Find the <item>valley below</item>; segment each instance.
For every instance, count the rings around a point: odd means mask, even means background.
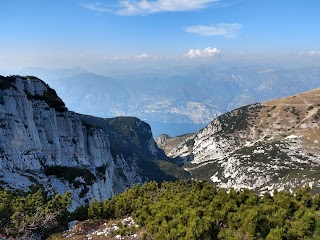
[[[292,66],[280,65],[272,63],[266,64],[203,63],[195,63],[176,66],[174,62],[173,65],[156,68],[140,68],[131,70],[125,69],[120,69],[99,74],[95,74],[82,69],[66,69],[51,71],[33,68],[28,68],[21,70],[21,74],[31,74],[45,79],[48,84],[57,91],[58,95],[62,98],[70,110],[80,113],[106,118],[121,116],[135,116],[150,124],[154,137],[164,134],[175,136],[196,132],[206,126],[210,121],[224,113],[245,105],[285,97],[316,88],[320,86],[320,71],[318,67],[312,65]]]

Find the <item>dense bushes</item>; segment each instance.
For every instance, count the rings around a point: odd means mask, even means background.
[[[13,75],[11,76],[5,77],[1,75],[0,76],[0,89],[3,90],[10,88],[11,88],[11,87],[16,89],[16,87],[14,85],[16,78],[17,77]]]
[[[34,187],[28,193],[16,192],[10,192],[7,190],[0,191],[0,235],[5,234],[18,238],[31,239],[35,237],[35,235],[44,237],[54,230],[64,229],[67,223],[67,208],[69,207],[71,200],[70,192],[63,195],[56,195],[52,197],[47,197],[44,191],[39,187]]]
[[[320,195],[311,196],[309,187],[301,189],[294,195],[284,192],[274,192],[273,196],[267,193],[262,196],[248,190],[237,192],[232,189],[228,192],[224,189],[218,190],[212,185],[202,182],[180,182],[165,182],[160,185],[155,182],[146,183],[142,186],[134,186],[123,193],[115,196],[111,199],[104,202],[93,201],[90,206],[82,206],[72,213],[67,213],[67,209],[70,203],[70,194],[58,195],[48,198],[40,188],[35,188],[27,193],[11,193],[6,190],[0,191],[0,234],[6,234],[19,238],[25,237],[31,239],[35,233],[42,236],[46,236],[53,231],[66,226],[67,222],[74,219],[84,220],[88,217],[92,219],[120,219],[126,216],[132,216],[145,234],[146,239],[269,239],[282,239],[286,240],[305,239],[319,239],[320,233],[320,221],[319,217],[320,203]]]
[[[309,188],[303,188],[294,195],[284,192],[274,192],[274,196],[267,194],[261,196],[247,190],[239,192],[232,190],[228,193],[224,189],[218,190],[213,186],[203,182],[165,182],[160,186],[154,181],[141,186],[135,186],[121,194],[104,202],[95,201],[89,206],[88,213],[90,218],[96,218],[111,219],[131,215],[140,226],[146,229],[150,237],[157,239],[317,239],[320,233],[319,219],[318,215],[320,200],[319,194],[312,198]]]
[[[48,87],[48,90],[43,93],[43,95],[33,95],[29,93],[27,95],[28,99],[36,100],[45,101],[50,108],[54,108],[55,110],[59,112],[63,112],[67,111],[67,109],[64,102],[58,97],[55,90]]]

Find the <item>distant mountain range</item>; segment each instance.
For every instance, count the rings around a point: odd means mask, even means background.
[[[196,133],[173,138],[166,135],[159,136],[156,141],[169,157],[181,157],[185,163],[184,168],[191,173],[193,179],[204,179],[215,183],[218,187],[239,189],[244,188],[252,189],[261,193],[274,191],[273,189],[293,191],[308,184],[314,191],[319,192],[320,182],[320,166],[319,162],[320,156],[320,88],[288,97],[256,104],[244,106],[222,115],[210,122],[208,126]]]
[[[69,109],[82,113],[103,117],[126,116],[136,116],[151,124],[154,136],[164,133],[174,136],[197,131],[202,128],[213,119],[223,113],[244,105],[287,96],[320,87],[320,68],[311,66],[292,67],[278,66],[244,65],[203,64],[203,65],[178,66],[168,67],[160,70],[152,69],[140,69],[113,73],[108,77],[87,72],[82,69],[63,69],[56,72],[52,71],[46,72],[39,69],[24,69],[29,74],[40,72],[40,76],[47,75],[47,81],[58,93],[64,100]]]

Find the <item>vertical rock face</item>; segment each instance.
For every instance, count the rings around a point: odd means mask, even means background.
[[[131,185],[153,178],[146,172],[142,171],[144,166],[154,165],[152,161],[166,156],[157,148],[153,140],[149,126],[138,119],[129,118],[115,119],[102,119],[82,115],[68,111],[63,102],[50,87],[41,80],[34,77],[22,77],[18,76],[6,77],[0,76],[0,184],[5,187],[25,189],[32,184],[41,184],[50,192],[64,192],[70,190],[73,197],[71,209],[94,199],[102,200],[110,197],[116,192],[120,192]],[[134,144],[141,147],[134,150]]]

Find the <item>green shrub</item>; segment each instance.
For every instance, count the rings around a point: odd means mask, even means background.
[[[43,93],[43,95],[33,95],[29,93],[27,95],[28,99],[32,100],[36,100],[45,101],[50,108],[54,108],[55,110],[59,112],[63,112],[67,111],[67,108],[66,108],[64,103],[57,95],[54,89],[49,88],[48,90]]]
[[[44,238],[54,231],[57,230],[65,229],[67,222],[66,216],[68,215],[67,210],[71,202],[71,195],[69,192],[63,195],[56,195],[52,197],[48,197],[41,187],[35,187],[26,193],[17,191],[15,192],[10,192],[7,190],[0,191],[0,234],[7,234],[12,237],[19,239],[32,239],[35,234]]]
[[[92,185],[96,179],[95,175],[89,170],[85,168],[72,167],[62,166],[52,166],[50,167],[46,167],[45,170],[45,174],[48,175],[54,175],[58,177],[58,178],[62,178],[70,182],[71,183],[76,183],[75,179],[78,177],[82,177],[88,185]]]
[[[0,89],[4,90],[9,88],[13,88],[16,89],[15,85],[14,84],[16,80],[16,76],[13,76],[5,77],[1,75],[0,76]]]
[[[310,111],[315,108],[313,106],[309,106],[307,110]]]

